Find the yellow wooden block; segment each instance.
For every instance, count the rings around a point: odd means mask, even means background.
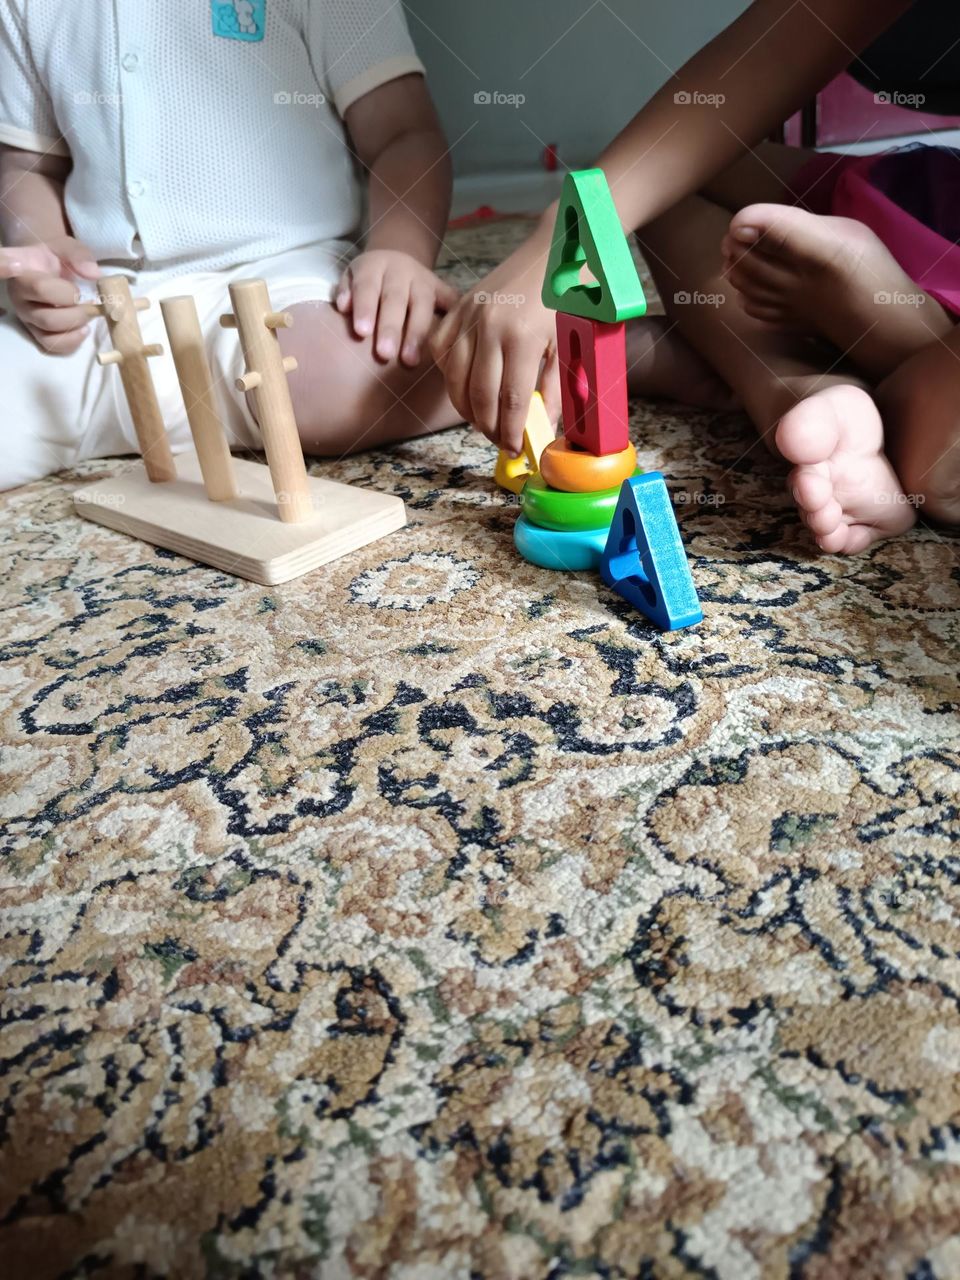
[[[519,495],[530,474],[539,472],[539,458],[543,451],[555,438],[555,430],[549,419],[541,394],[534,391],[524,429],[522,453],[514,459],[504,450],[499,450],[494,475],[495,482],[500,486]]]

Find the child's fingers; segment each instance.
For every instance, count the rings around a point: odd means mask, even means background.
[[[433,322],[435,305],[435,294],[432,288],[414,286],[411,291],[401,357],[404,364],[411,368],[419,364],[423,344]]]
[[[352,299],[351,306],[354,332],[359,337],[366,337],[372,335],[376,327],[377,315],[380,306],[382,278],[378,275],[357,272],[352,278]]]
[[[460,300],[462,295],[452,286],[438,277],[435,288],[435,308],[443,312],[450,312]]]
[[[410,299],[410,288],[408,279],[392,280],[388,274],[384,279],[380,302],[375,347],[376,355],[383,360],[394,360],[399,353]]]
[[[334,303],[335,307],[340,314],[345,314],[351,309],[352,297],[351,279],[348,271],[341,279],[338,285],[334,298]]]
[[[504,368],[504,356],[501,342],[481,332],[477,345],[469,378],[468,391],[471,410],[470,422],[495,444],[502,441],[499,425],[501,413],[501,390]]]
[[[27,330],[41,348],[51,354],[60,355],[67,355],[72,353],[80,347],[89,332],[89,326],[82,329],[75,329],[65,333],[50,332],[36,326],[27,324]]]
[[[473,423],[475,419],[469,395],[469,384],[476,344],[476,335],[474,331],[466,331],[448,348],[444,358],[444,370],[448,395],[453,405],[464,421]]]
[[[500,390],[500,435],[501,447],[514,455],[518,454],[523,445],[523,433],[530,406],[531,397],[537,383],[542,353],[537,344],[526,339],[505,344],[502,379]]]
[[[11,284],[9,290],[11,298],[21,303],[38,304],[54,307],[72,307],[78,304],[79,292],[75,284],[56,276],[33,272],[27,272],[17,277]]]
[[[461,327],[461,319],[459,307],[447,313],[432,333],[429,343],[431,354],[435,362],[443,368],[450,350],[457,338]]]
[[[556,347],[551,347],[544,357],[543,364],[540,374],[538,385],[549,420],[553,424],[557,424],[561,414],[562,404],[561,397],[559,359]]]
[[[8,288],[9,295],[18,308],[28,305],[65,306],[73,306],[78,305],[80,294],[75,284],[55,276],[31,272],[26,272],[13,278],[10,282]]]
[[[65,333],[87,327],[90,319],[81,307],[47,307],[28,304],[20,310],[23,322],[45,332],[55,334]]]
[[[56,256],[44,245],[35,245],[0,249],[0,279],[10,279],[22,276],[27,273],[38,273],[55,275],[59,274],[60,264]]]
[[[68,273],[92,280],[99,278],[101,272],[93,254],[87,245],[71,237],[55,244],[55,248],[61,262]]]

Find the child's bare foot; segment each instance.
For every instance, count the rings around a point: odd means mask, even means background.
[[[906,499],[893,468],[883,452],[883,429],[879,413],[870,395],[858,386],[835,384],[800,401],[781,418],[776,433],[777,448],[787,460],[796,464],[787,480],[804,522],[822,550],[832,553],[855,553],[865,550],[872,542],[907,531],[916,520],[915,511]]]
[[[628,380],[629,394],[656,399],[668,399],[696,407],[720,410],[732,410],[740,407],[737,397],[709,365],[685,340],[674,322],[664,316],[652,316],[630,323],[626,329]]]
[[[850,219],[816,215],[795,207],[773,204],[754,204],[735,214],[722,245],[729,283],[744,297],[744,308],[748,315],[777,327],[825,337],[847,355],[873,381],[881,380],[919,349],[949,333],[954,325],[941,306],[908,277],[879,238],[866,225]]]

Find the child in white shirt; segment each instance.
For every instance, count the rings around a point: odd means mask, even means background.
[[[145,342],[164,341],[158,302],[165,295],[191,293],[197,301],[227,431],[234,444],[257,448],[259,437],[252,410],[232,385],[243,369],[236,333],[218,327],[231,280],[256,275],[267,279],[274,308],[292,311],[296,323],[280,339],[300,365],[289,380],[305,449],[333,455],[436,429],[459,420],[422,348],[436,312],[452,304],[457,295],[432,272],[449,211],[450,171],[447,149],[399,4],[386,0],[171,0],[160,6],[125,0],[62,4],[62,0],[9,0],[0,9],[0,242],[0,274],[8,276],[11,314],[0,319],[0,356],[11,428],[0,461],[0,488],[24,483],[88,458],[134,451],[137,441],[117,377],[94,361],[110,344],[103,321],[89,322],[81,303],[94,297],[96,278],[122,272],[154,305],[140,316]],[[189,447],[189,433],[170,357],[150,362],[173,449]],[[367,234],[359,248],[364,199],[360,168],[367,170]]]

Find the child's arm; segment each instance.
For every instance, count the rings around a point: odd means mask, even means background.
[[[436,310],[453,306],[460,296],[436,277],[432,269],[442,242],[450,207],[451,173],[448,148],[421,75],[406,75],[389,82],[356,100],[346,111],[345,122],[356,152],[369,174],[369,232],[364,251],[352,261],[341,282],[335,303],[342,314],[351,311],[353,330],[360,338],[376,333],[374,350],[383,361],[399,357],[409,367],[419,363],[422,344],[432,324]]]
[[[600,156],[625,229],[639,228],[699,188],[811,98],[911,4],[911,0],[758,0],[691,60],[650,101]],[[446,375],[450,398],[465,418],[512,452],[519,451],[527,407],[542,359],[553,371],[553,318],[540,304],[540,289],[555,216],[555,206],[545,212],[531,237],[482,283],[482,306],[467,295],[448,315],[433,337],[432,348]],[[526,298],[521,306],[503,307],[485,301],[501,292]],[[556,410],[556,390],[552,380],[544,388],[550,409]]]
[[[96,279],[99,273],[91,251],[70,235],[63,199],[64,183],[71,166],[70,158],[38,154],[0,145],[0,239],[5,247],[0,252],[0,277],[11,280],[7,291],[16,314],[40,346],[55,354],[68,354],[79,346],[88,329],[88,318],[78,303],[79,294],[72,277]]]

